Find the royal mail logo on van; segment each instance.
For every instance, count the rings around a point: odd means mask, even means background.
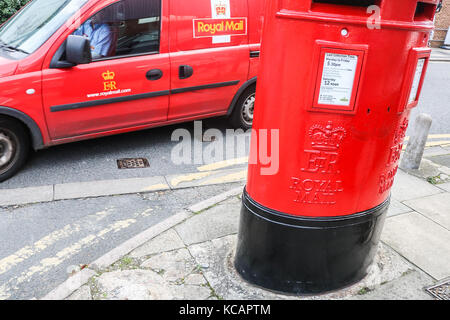
[[[105,97],[113,95],[121,94],[126,93],[131,93],[133,89],[119,89],[118,86],[117,82],[115,81],[116,75],[116,73],[112,71],[108,70],[101,74],[101,76],[103,80],[103,92],[100,92],[87,94],[87,98],[92,98]]]
[[[117,89],[117,85],[116,81],[113,81],[115,77],[115,73],[108,70],[102,74],[104,81],[103,86],[104,84],[104,91],[116,90]]]
[[[199,38],[219,36],[228,35],[234,36],[239,35],[247,35],[247,18],[231,18],[229,19],[193,19],[194,29],[194,38]]]

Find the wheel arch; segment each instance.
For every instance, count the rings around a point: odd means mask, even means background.
[[[235,95],[229,107],[227,114],[227,116],[230,116],[233,112],[233,111],[236,106],[237,102],[246,89],[255,84],[256,84],[257,78],[258,77],[253,77],[244,83],[239,89]]]
[[[32,118],[26,114],[18,110],[14,109],[8,107],[0,106],[0,116],[4,115],[14,119],[20,122],[28,129],[30,136],[31,140],[31,144],[34,150],[44,149],[43,137],[40,129],[36,122]]]

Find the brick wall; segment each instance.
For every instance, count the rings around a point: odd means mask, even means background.
[[[433,38],[433,40],[444,40],[447,33],[447,31],[450,25],[450,0],[444,0],[443,3],[443,7],[441,11],[441,12],[436,15],[435,25],[437,30],[435,30]],[[443,45],[443,41],[432,41],[431,43],[433,47],[438,47]],[[446,29],[441,31],[437,29]]]

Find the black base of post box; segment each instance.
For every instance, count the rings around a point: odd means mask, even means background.
[[[319,294],[343,288],[362,280],[367,274],[367,269],[371,264],[376,253],[390,199],[373,209],[347,216],[321,218],[307,217],[297,217],[281,213],[265,207],[252,200],[244,189],[237,249],[234,265],[237,271],[246,281],[264,288],[285,293],[296,294]]]

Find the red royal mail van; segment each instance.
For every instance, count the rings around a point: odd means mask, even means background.
[[[37,150],[54,145],[210,117],[228,115],[233,125],[245,128],[251,128],[263,15],[263,0],[33,0],[0,28],[0,181],[4,181],[16,173],[25,162],[30,148]]]

